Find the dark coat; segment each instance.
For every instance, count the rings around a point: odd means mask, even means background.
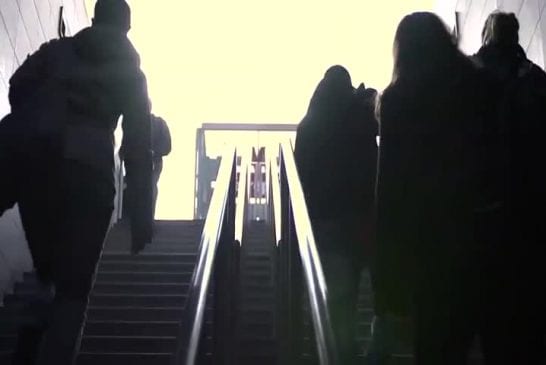
[[[464,271],[473,251],[473,213],[477,206],[482,205],[480,192],[483,174],[483,143],[486,125],[487,104],[484,99],[487,92],[487,84],[481,75],[466,59],[448,73],[412,82],[401,79],[387,88],[381,98],[378,110],[380,125],[380,146],[377,185],[377,244],[374,276],[377,306],[381,310],[388,310],[406,315],[416,291],[428,286],[445,285],[446,281]]]
[[[506,185],[505,198],[509,221],[512,228],[512,239],[520,241],[526,237],[531,241],[544,239],[546,229],[541,212],[546,204],[546,171],[543,167],[544,162],[543,141],[546,131],[546,73],[539,67],[528,60],[521,46],[501,47],[492,44],[481,48],[474,58],[497,84],[499,92],[497,96],[498,107],[497,112],[505,134],[506,150],[506,166],[505,175]]]
[[[123,115],[123,145],[126,152],[127,184],[137,198],[132,203],[133,217],[143,236],[150,236],[151,223],[151,144],[150,117],[146,81],[140,67],[139,56],[126,35],[110,27],[92,26],[81,31],[72,37],[51,41],[43,45],[23,63],[10,80],[9,98],[12,110],[8,125],[3,126],[5,134],[15,135],[18,142],[16,154],[25,166],[48,164],[58,166],[61,158],[72,160],[90,168],[114,187],[113,171],[114,167],[114,133],[119,117]],[[150,199],[141,199],[148,195]]]
[[[336,107],[311,105],[308,113],[298,127],[295,151],[296,163],[306,199],[311,220],[337,220],[369,217],[372,211],[377,157],[377,122],[374,114],[375,90],[361,88],[357,92],[344,96]]]

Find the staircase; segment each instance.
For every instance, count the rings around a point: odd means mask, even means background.
[[[90,295],[87,319],[84,328],[80,352],[77,361],[78,365],[98,364],[105,365],[141,365],[168,365],[176,346],[176,338],[190,280],[193,272],[202,226],[201,221],[157,221],[157,232],[151,245],[147,246],[138,256],[129,255],[128,229],[123,223],[113,228],[110,233],[98,269],[95,285]],[[15,345],[17,329],[26,319],[20,315],[27,299],[36,288],[36,280],[32,274],[27,274],[24,281],[16,286],[15,293],[5,299],[5,307],[0,308],[0,364],[9,364],[10,355]]]
[[[241,258],[241,285],[239,317],[239,324],[238,365],[275,365],[277,361],[277,346],[275,326],[275,314],[276,307],[274,283],[274,234],[271,226],[264,221],[252,221],[245,226],[244,231]]]

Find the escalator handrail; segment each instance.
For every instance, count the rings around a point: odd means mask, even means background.
[[[249,162],[249,158],[248,154],[246,154],[241,156],[241,163],[239,173],[239,178],[237,191],[236,204],[235,227],[235,240],[242,246],[243,238],[244,226],[246,222],[247,217],[246,213],[246,209],[248,200],[248,178]]]
[[[293,149],[290,143],[281,143],[280,151],[281,165],[281,172],[285,172],[288,188],[289,198],[295,229],[303,271],[304,281],[307,286],[312,319],[319,358],[321,365],[330,365],[337,364],[337,354],[328,307],[327,296],[327,288],[321,262],[318,252],[307,207],[295,162]]]
[[[175,356],[173,358],[173,365],[194,365],[196,360],[200,343],[208,292],[212,277],[216,254],[223,227],[229,198],[234,199],[234,197],[230,197],[230,191],[235,183],[236,151],[234,147],[228,147],[222,157],[215,185],[200,241],[196,267],[189,285],[188,295],[180,327],[179,339]]]
[[[277,247],[281,239],[281,210],[279,209],[281,205],[280,180],[279,169],[276,156],[268,153],[269,188],[270,205],[273,207],[271,215],[272,221],[274,226],[275,236],[275,243]]]

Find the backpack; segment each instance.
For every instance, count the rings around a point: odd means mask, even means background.
[[[155,157],[158,158],[168,155],[171,151],[171,138],[169,130],[167,124],[163,118],[152,115],[152,149]]]

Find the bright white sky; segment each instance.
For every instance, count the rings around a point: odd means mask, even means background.
[[[191,219],[193,215],[194,169],[195,159],[195,131],[203,122],[268,123],[298,123],[306,111],[311,94],[327,68],[335,64],[345,65],[352,76],[354,86],[364,81],[367,86],[383,89],[389,83],[392,64],[392,42],[397,25],[404,15],[416,10],[432,10],[435,0],[281,0],[271,1],[249,0],[213,0],[191,1],[169,0],[131,0],[133,18],[130,36],[141,56],[143,69],[148,77],[149,92],[153,102],[153,112],[165,118],[169,124],[173,140],[173,152],[165,159],[156,219]]]

